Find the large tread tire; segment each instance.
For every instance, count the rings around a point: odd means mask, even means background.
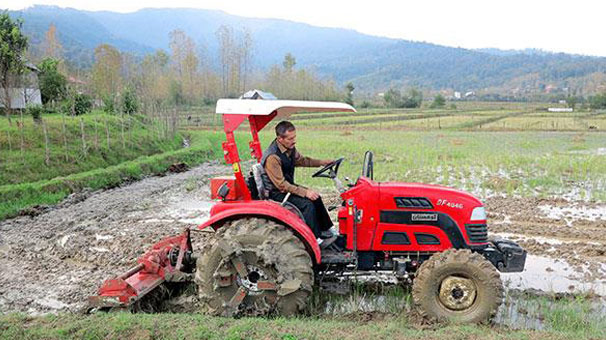
[[[227,223],[216,232],[213,238],[206,246],[197,262],[195,281],[197,285],[202,312],[213,315],[232,316],[261,316],[275,314],[289,316],[304,310],[311,292],[314,278],[312,260],[303,243],[289,228],[273,221],[261,218],[242,218]],[[230,301],[242,286],[241,282],[234,279],[231,284],[220,286],[216,283],[218,275],[228,270],[233,277],[239,277],[235,268],[230,261],[232,256],[237,256],[247,266],[255,266],[271,281],[281,284],[287,282],[301,282],[296,290],[285,295],[269,290],[248,294],[236,308],[228,305]],[[229,244],[231,255],[226,256],[225,243]]]
[[[433,321],[447,321],[459,323],[479,323],[484,322],[491,318],[496,312],[503,300],[503,286],[499,274],[491,263],[478,253],[474,253],[467,249],[463,250],[450,249],[441,253],[435,254],[421,265],[416,274],[413,284],[412,296],[415,305],[422,316]],[[441,286],[445,279],[452,278],[464,278],[468,282],[472,282],[475,289],[475,298],[471,304],[463,309],[456,310],[448,307],[440,296]]]

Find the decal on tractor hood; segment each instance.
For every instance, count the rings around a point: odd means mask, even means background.
[[[436,203],[437,206],[446,206],[452,208],[461,209],[465,208],[464,207],[463,203],[451,202],[446,199],[438,199]]]
[[[438,214],[432,213],[413,213],[411,216],[411,221],[438,221]]]

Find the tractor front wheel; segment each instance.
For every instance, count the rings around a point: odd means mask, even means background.
[[[466,250],[459,250],[451,249],[440,253],[435,254],[421,265],[414,280],[412,293],[414,302],[421,315],[433,320],[466,323],[477,323],[485,321],[495,314],[503,299],[503,286],[499,275],[492,264],[479,254]]]
[[[229,222],[217,231],[214,238],[202,253],[198,260],[195,279],[203,312],[215,315],[232,316],[256,316],[273,314],[292,315],[304,309],[308,297],[312,290],[313,276],[312,261],[301,240],[296,237],[290,229],[278,223],[261,218],[243,218]]]

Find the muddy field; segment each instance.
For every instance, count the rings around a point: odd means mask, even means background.
[[[166,236],[177,234],[184,228],[197,225],[207,218],[211,203],[209,199],[209,177],[230,172],[230,168],[216,162],[203,165],[186,172],[159,177],[153,177],[122,187],[100,192],[86,192],[73,195],[56,207],[38,210],[35,216],[26,216],[0,222],[0,312],[18,311],[35,314],[64,310],[79,311],[85,306],[87,297],[94,294],[104,279],[117,275],[132,265],[137,257],[149,246]],[[541,290],[551,292],[590,292],[606,297],[606,205],[561,200],[491,197],[486,200],[492,234],[517,240],[530,252],[526,272],[519,274],[506,274],[502,276],[509,287],[522,290]],[[328,200],[335,200],[336,195],[326,193]],[[204,239],[204,233],[195,233],[196,237]]]

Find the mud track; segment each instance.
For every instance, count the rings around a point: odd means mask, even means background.
[[[602,204],[558,199],[516,198],[490,198],[485,201],[490,225],[489,230],[493,233],[515,240],[527,250],[529,254],[547,259],[543,268],[538,268],[541,272],[535,274],[544,275],[544,281],[556,280],[552,277],[556,271],[564,279],[577,280],[577,284],[571,283],[568,290],[575,293],[580,286],[585,286],[582,293],[606,294],[606,205]]]
[[[123,187],[97,192],[85,192],[73,195],[57,206],[44,213],[34,217],[25,216],[0,223],[0,312],[18,311],[35,314],[59,310],[79,311],[85,306],[87,297],[95,294],[103,280],[119,274],[134,264],[136,259],[151,245],[163,238],[180,233],[184,227],[194,226],[208,217],[210,203],[208,183],[212,176],[229,173],[230,168],[213,161],[183,173],[172,174],[162,177],[151,177]]]
[[[77,312],[85,306],[87,297],[95,294],[103,280],[117,275],[133,265],[136,259],[151,245],[164,237],[180,233],[184,227],[196,226],[206,219],[211,205],[208,184],[211,177],[230,173],[230,168],[213,161],[183,173],[150,178],[118,188],[96,192],[85,192],[73,195],[60,204],[33,217],[25,216],[0,222],[0,311],[36,314],[63,310]],[[547,265],[536,263],[541,279],[549,281],[550,275],[560,273],[555,266],[564,265],[571,267],[563,275],[582,282],[605,286],[606,207],[600,205],[566,201],[511,198],[490,198],[486,200],[491,232],[517,239],[531,254],[550,259],[553,263]],[[338,204],[338,196],[326,192],[325,204]],[[194,233],[200,238],[193,243],[204,244],[204,233]],[[555,214],[548,207],[554,207]]]

